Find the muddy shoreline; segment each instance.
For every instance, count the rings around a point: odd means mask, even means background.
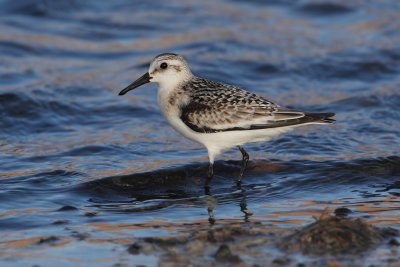
[[[397,238],[400,232],[392,228],[379,228],[371,225],[359,218],[350,218],[338,216],[323,215],[313,223],[298,229],[285,229],[266,226],[260,223],[246,223],[235,225],[219,225],[201,229],[191,229],[186,233],[175,236],[161,237],[149,237],[137,240],[128,246],[127,251],[135,256],[141,253],[148,255],[153,254],[159,257],[159,266],[218,266],[222,265],[233,266],[364,266],[369,255],[378,249],[390,251],[390,255],[380,259],[379,266],[400,266],[400,244]]]

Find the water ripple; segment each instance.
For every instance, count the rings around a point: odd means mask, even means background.
[[[56,258],[73,260],[78,266],[82,261],[80,248],[114,236],[111,252],[121,236],[181,233],[177,225],[203,226],[209,222],[210,213],[214,212],[216,223],[252,222],[283,227],[311,222],[327,209],[348,208],[353,216],[360,216],[375,224],[398,227],[399,198],[400,94],[399,4],[395,1],[276,1],[185,1],[88,1],[2,0],[0,5],[0,215],[1,239],[16,244],[33,244],[41,259],[56,255],[54,246],[37,245],[44,233],[57,236],[87,228],[90,236],[87,242],[73,238],[70,247]],[[316,125],[299,128],[270,142],[245,145],[251,159],[241,189],[234,184],[240,168],[240,152],[236,149],[228,150],[217,160],[211,190],[204,191],[203,184],[207,168],[207,152],[201,146],[182,137],[171,128],[159,112],[155,85],[146,85],[123,97],[117,95],[119,90],[148,70],[148,64],[155,55],[164,52],[176,52],[185,55],[196,74],[242,86],[284,106],[314,112],[336,112],[336,122],[328,126]],[[2,255],[8,255],[7,265],[42,265],[29,245],[15,246],[2,242]],[[93,261],[96,266],[111,265],[107,262]],[[245,209],[251,210],[254,215],[246,215]],[[167,228],[165,221],[176,226]]]

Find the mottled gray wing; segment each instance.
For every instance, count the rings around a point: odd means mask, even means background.
[[[294,122],[293,120],[298,120],[306,115],[302,112],[294,111],[281,108],[272,102],[254,94],[236,87],[224,85],[224,87],[217,90],[212,89],[208,90],[199,90],[194,93],[186,106],[182,107],[181,118],[184,123],[194,131],[208,133],[225,131],[240,130],[259,129],[284,126]]]

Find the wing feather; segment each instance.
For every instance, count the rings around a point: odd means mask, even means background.
[[[261,129],[287,126],[320,121],[324,123],[329,122],[326,119],[330,120],[329,117],[334,116],[330,113],[320,113],[323,115],[313,114],[309,114],[299,111],[282,108],[274,103],[255,94],[246,91],[240,88],[203,79],[197,80],[197,84],[190,84],[187,90],[192,90],[190,100],[186,105],[181,108],[181,118],[184,123],[194,131],[205,133],[209,133],[225,131],[242,130]]]

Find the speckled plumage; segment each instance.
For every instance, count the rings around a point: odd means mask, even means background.
[[[181,118],[184,123],[194,131],[204,133],[212,133],[225,131],[244,130],[252,130],[287,126],[310,122],[322,118],[319,116],[316,117],[311,114],[307,114],[297,111],[285,109],[266,99],[253,93],[244,90],[238,87],[217,82],[198,77],[193,77],[192,79],[180,86],[189,98],[189,102],[181,107]],[[334,114],[324,114],[332,116]]]
[[[240,128],[251,128],[249,122],[255,119],[272,117],[272,113],[278,109],[277,105],[261,97],[234,86],[212,81],[198,77],[195,77],[181,87],[189,97],[189,103],[181,108],[182,111],[181,118],[189,127],[198,132],[217,132],[239,127]]]
[[[171,53],[164,53],[155,57],[150,65],[148,72],[120,92],[120,96],[144,83],[155,82],[159,84],[158,99],[161,111],[173,128],[188,138],[204,145],[207,149],[210,163],[207,178],[212,179],[214,158],[224,150],[238,145],[243,156],[243,160],[238,180],[239,184],[249,158],[242,146],[244,143],[267,141],[298,126],[310,124],[325,124],[333,122],[334,113],[308,113],[284,108],[262,97],[235,86],[209,80],[193,75],[186,61],[182,56]]]

